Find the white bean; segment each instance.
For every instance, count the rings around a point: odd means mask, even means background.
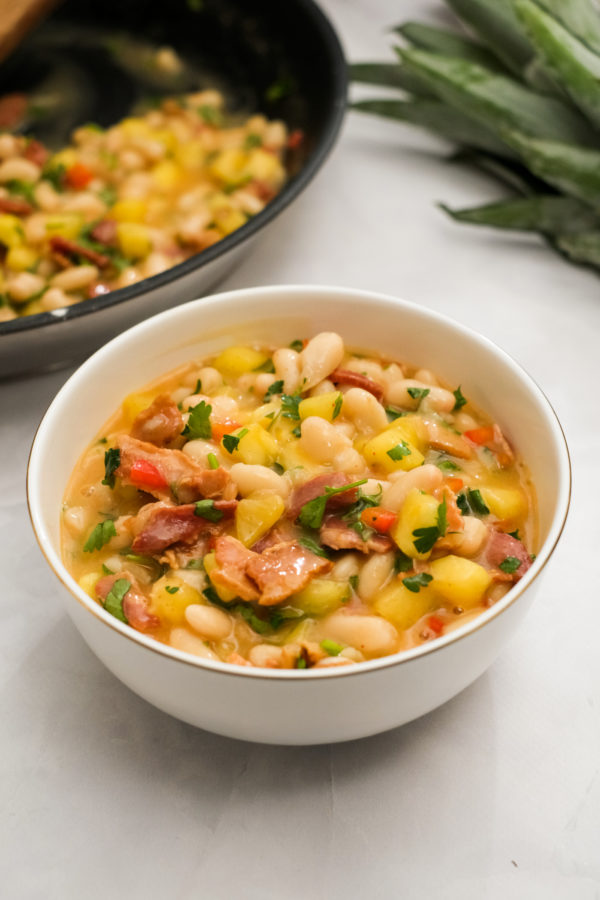
[[[103,216],[107,208],[106,204],[95,194],[90,191],[82,191],[71,197],[66,198],[62,205],[62,211],[67,212],[76,212],[81,213],[91,219],[99,218]]]
[[[277,380],[283,380],[285,393],[292,394],[296,392],[299,386],[300,378],[300,358],[297,352],[288,348],[279,348],[274,353],[272,358]]]
[[[462,533],[455,535],[448,535],[448,537],[454,537],[458,538],[455,548],[455,552],[462,556],[471,557],[476,555],[482,548],[488,536],[488,528],[480,519],[474,516],[465,516],[463,520],[464,525],[464,529]]]
[[[86,508],[73,506],[65,510],[63,514],[63,522],[70,533],[75,537],[81,536],[87,527],[88,517]]]
[[[171,630],[169,638],[169,643],[173,648],[205,659],[218,660],[219,658],[204,642],[201,638],[193,634],[185,628],[176,627]]]
[[[11,158],[0,164],[0,183],[16,180],[28,182],[38,182],[41,172],[40,168],[35,163],[23,158]]]
[[[149,254],[140,267],[145,277],[151,277],[169,268],[171,264],[167,257],[162,253],[154,251]]]
[[[332,392],[336,390],[336,386],[328,379],[324,379],[320,382],[313,388],[309,392],[310,396],[318,396],[322,394]]]
[[[289,494],[290,488],[289,482],[279,474],[265,466],[240,463],[235,463],[230,470],[230,474],[242,496],[246,496],[256,491],[271,491],[286,499]]]
[[[54,212],[61,206],[61,198],[49,182],[42,180],[36,186],[34,192],[35,199],[40,209],[46,212]]]
[[[414,377],[416,380],[432,386],[438,386],[439,384],[438,380],[434,373],[430,370],[424,368],[419,370],[415,373]]]
[[[333,372],[340,364],[344,355],[344,342],[339,334],[331,332],[321,332],[311,339],[300,354],[300,378],[303,390],[308,390]]]
[[[380,554],[375,554],[369,557],[360,571],[357,591],[360,598],[366,602],[370,601],[384,585],[389,578],[393,571],[394,565],[394,552]]]
[[[56,287],[52,287],[46,291],[39,301],[43,309],[50,311],[72,305],[73,303],[77,302],[75,298],[70,296],[61,289]]]
[[[370,392],[358,387],[352,387],[343,394],[343,405],[342,409],[343,415],[352,420],[357,430],[362,433],[367,434],[379,433],[387,427],[388,422],[384,408]]]
[[[212,367],[202,367],[197,374],[197,378],[199,378],[201,382],[203,392],[210,395],[223,385],[223,379],[221,373],[216,369]]]
[[[398,633],[395,627],[389,622],[383,618],[371,615],[354,615],[341,611],[334,613],[323,622],[324,633],[332,639],[352,646],[368,656],[378,656],[393,652],[397,645]]]
[[[14,301],[23,302],[41,291],[45,285],[45,280],[36,274],[26,272],[22,272],[6,280],[6,291]]]
[[[15,136],[5,133],[0,135],[0,159],[7,159],[18,155],[20,151],[18,139]]]
[[[200,439],[194,439],[185,443],[183,447],[183,452],[196,462],[200,464],[205,468],[208,464],[208,457],[211,453],[215,455],[220,463],[222,462],[222,457],[220,449],[215,447],[215,445],[207,441]]]
[[[383,379],[383,369],[380,363],[371,360],[353,357],[345,364],[345,368],[349,370],[365,376],[376,382],[381,382]]]
[[[65,269],[54,276],[51,282],[52,286],[56,287],[68,292],[76,292],[81,290],[88,286],[98,278],[99,270],[95,265],[87,265],[73,266]]]
[[[437,387],[415,379],[402,379],[392,383],[387,390],[387,400],[391,404],[407,408],[416,408],[421,402],[431,409],[438,412],[451,412],[456,402],[453,394],[443,388]],[[430,391],[424,398],[418,397],[414,398],[408,393],[409,388]]]
[[[270,373],[259,373],[256,377],[254,386],[256,394],[259,398],[263,397],[268,389],[276,380],[275,376]]]
[[[281,667],[284,651],[282,647],[266,644],[258,644],[251,649],[248,655],[250,662],[257,667],[277,668]]]
[[[206,639],[217,641],[226,638],[232,630],[233,620],[226,612],[217,608],[199,604],[192,604],[186,607],[184,614],[189,625],[200,635]]]
[[[443,476],[440,470],[432,464],[427,464],[407,472],[399,474],[396,480],[384,486],[382,501],[382,505],[394,512],[398,512],[402,506],[409,492],[414,488],[430,493],[442,484]]]
[[[315,664],[314,668],[334,668],[348,665],[353,663],[354,661],[346,657],[340,656],[329,656],[320,660]]]
[[[361,454],[352,447],[349,446],[344,448],[334,456],[333,460],[334,468],[347,474],[352,475],[365,471],[365,461]]]
[[[347,581],[350,577],[358,574],[360,568],[357,555],[353,553],[346,553],[336,561],[328,577],[333,580],[340,581]]]
[[[175,571],[175,575],[184,582],[200,593],[204,590],[207,585],[206,581],[206,577],[202,571],[191,569],[179,569]]]
[[[301,435],[299,439],[299,444],[302,450],[319,462],[330,462],[345,449],[352,449],[350,442],[346,436],[342,434],[331,424],[321,417],[315,416],[309,416],[301,423]]]

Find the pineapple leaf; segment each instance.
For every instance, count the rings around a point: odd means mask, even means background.
[[[505,68],[492,53],[473,40],[456,32],[438,28],[416,22],[409,22],[393,29],[417,48],[442,55],[461,58],[496,71],[506,72]]]
[[[558,142],[535,139],[523,134],[507,132],[504,137],[530,169],[540,178],[567,194],[580,200],[596,209],[600,209],[600,151]]]
[[[573,101],[596,126],[600,126],[600,57],[590,50],[558,22],[530,0],[516,0],[515,9],[526,30],[531,41],[546,70],[556,82],[562,85]]]
[[[458,17],[475,32],[490,49],[512,72],[519,75],[532,57],[532,53],[513,8],[512,0],[447,0],[448,4]]]
[[[583,117],[560,100],[538,94],[511,78],[496,74],[475,64],[418,50],[404,50],[402,57],[409,70],[426,81],[439,98],[499,134],[502,139],[504,129],[515,130],[531,137],[592,146],[597,145],[597,137]]]
[[[600,227],[600,217],[579,201],[573,198],[554,195],[536,195],[528,197],[512,199],[469,209],[453,210],[442,204],[441,208],[455,220],[460,222],[503,229],[533,232],[544,234],[561,235],[568,231],[573,233],[589,231]]]
[[[418,78],[406,72],[399,63],[387,63],[368,62],[349,65],[349,76],[355,82],[399,89],[418,96],[430,97],[434,96],[429,88]]]
[[[574,262],[600,267],[600,231],[590,231],[590,232],[571,235],[559,236],[555,241],[557,249],[561,252],[569,259]]]
[[[600,17],[597,10],[589,0],[537,0],[538,5],[542,7],[565,26],[569,31],[592,49],[600,53]]]
[[[399,101],[384,99],[357,101],[351,107],[357,110],[421,126],[453,142],[467,145],[505,156],[512,156],[513,152],[483,125],[457,110],[450,109],[443,103],[438,101],[418,100]]]

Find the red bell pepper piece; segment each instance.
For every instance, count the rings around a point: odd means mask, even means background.
[[[366,509],[361,512],[361,522],[381,534],[386,534],[395,523],[398,517],[395,513],[382,507],[375,506]]]
[[[156,466],[146,460],[141,459],[134,462],[131,467],[130,472],[130,479],[133,484],[141,488],[162,488],[167,486],[167,481],[163,475]]]

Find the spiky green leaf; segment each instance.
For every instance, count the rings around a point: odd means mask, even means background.
[[[407,72],[400,63],[385,63],[368,62],[349,65],[349,77],[355,82],[386,87],[394,89],[399,89],[416,96],[433,97],[432,93],[421,80]]]
[[[498,58],[514,73],[519,74],[531,59],[532,52],[513,9],[512,0],[447,0],[448,4],[458,17],[473,30]]]
[[[600,15],[596,6],[589,0],[537,0],[538,4],[558,20],[572,33],[592,49],[600,53]]]
[[[539,195],[529,197],[512,199],[478,207],[458,210],[442,205],[443,209],[455,220],[460,222],[497,228],[551,234],[578,233],[600,227],[600,218],[588,207],[576,199],[554,195]]]
[[[484,66],[492,70],[506,72],[506,68],[499,62],[497,58],[484,47],[473,40],[455,31],[451,31],[416,22],[409,22],[396,27],[394,30],[417,48],[445,56],[456,57]]]

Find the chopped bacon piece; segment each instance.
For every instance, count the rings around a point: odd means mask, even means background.
[[[28,103],[26,95],[21,93],[11,93],[0,97],[0,130],[10,130],[20,123],[24,117],[27,109]]]
[[[267,606],[277,604],[306,586],[316,576],[332,569],[332,562],[314,554],[295,542],[286,542],[266,549],[262,554],[253,554],[246,567],[247,574],[255,581],[260,590],[259,604]]]
[[[507,579],[499,578],[495,580],[507,580],[518,581],[531,566],[531,559],[527,550],[521,541],[509,534],[497,531],[491,531],[485,551],[485,559],[488,564],[498,568],[507,557],[514,557],[520,561],[520,565],[514,573],[505,573],[500,568],[498,574],[509,575]]]
[[[152,443],[159,447],[163,447],[171,442],[180,435],[183,428],[183,418],[177,406],[168,395],[162,394],[155,398],[149,406],[140,412],[133,422],[130,435],[138,440]]]
[[[382,401],[384,394],[384,387],[368,377],[354,371],[341,369],[336,369],[327,377],[335,384],[342,384],[362,388],[375,396],[378,401]]]
[[[293,524],[287,519],[280,519],[275,526],[254,544],[250,547],[254,552],[261,553],[266,549],[280,543],[293,541],[297,535],[297,530]]]
[[[203,534],[214,534],[217,523],[213,523],[200,516],[196,515],[194,503],[178,506],[168,506],[161,503],[152,504],[149,512],[144,511],[142,528],[137,534],[132,544],[132,548],[136,553],[155,554],[176,543],[183,543],[188,544],[196,540]],[[214,506],[217,510],[225,503],[224,514],[231,513],[236,507],[229,505],[233,502],[237,506],[237,501],[215,501]]]
[[[293,490],[288,505],[288,513],[292,518],[296,518],[305,504],[324,494],[327,487],[336,488],[352,483],[350,478],[343,472],[332,472],[320,475],[300,485]],[[327,502],[327,508],[332,508],[351,505],[357,498],[357,487],[348,491],[333,495]]]
[[[50,155],[49,151],[44,146],[40,141],[33,139],[29,140],[23,153],[23,157],[37,165],[41,168],[45,165]]]
[[[493,427],[494,436],[490,448],[496,457],[499,465],[504,468],[510,465],[514,462],[514,454],[507,440],[504,436],[499,426],[495,423]]]
[[[250,661],[246,659],[236,652],[234,650],[227,659],[227,662],[237,665],[253,667],[253,665]]]
[[[149,612],[149,601],[134,578],[126,570],[103,577],[96,584],[95,590],[98,597],[104,602],[114,584],[117,580],[124,579],[132,585],[125,595],[122,602],[123,612],[129,624],[136,629],[142,632],[153,630],[160,626],[160,620],[153,614]]]
[[[0,213],[7,213],[19,216],[25,216],[31,214],[35,208],[23,198],[13,197],[0,197]]]
[[[166,483],[165,487],[151,487],[146,491],[161,500],[172,500],[176,493],[176,499],[182,503],[190,503],[203,498],[216,498],[228,486],[231,480],[229,473],[221,467],[215,470],[204,469],[180,450],[160,448],[150,443],[138,440],[128,435],[120,434],[116,442],[120,452],[120,465],[115,474],[126,484],[132,484],[131,473],[132,467],[137,460],[144,460],[152,464],[162,475]]]
[[[430,446],[434,449],[439,450],[453,456],[464,459],[470,459],[473,455],[473,451],[470,445],[461,435],[457,434],[441,424],[434,421],[425,421]]]
[[[379,534],[372,535],[364,540],[358,532],[341,519],[335,516],[326,516],[320,530],[320,539],[322,543],[331,548],[336,550],[355,549],[365,553],[373,552],[378,553],[385,553],[393,547],[393,542],[388,536]]]
[[[286,145],[288,149],[293,150],[298,149],[304,141],[305,135],[302,129],[294,129],[289,135],[287,139]]]
[[[60,256],[69,258],[75,256],[81,256],[100,268],[107,268],[111,263],[109,257],[83,246],[61,236],[56,235],[50,238],[50,245],[52,252]]]
[[[106,220],[102,220],[96,224],[90,233],[91,238],[99,243],[111,246],[115,242],[117,233],[116,226],[116,221],[107,219]]]
[[[255,601],[259,599],[259,593],[255,585],[246,574],[246,570],[250,562],[258,555],[249,550],[238,540],[230,536],[218,537],[215,544],[215,559],[218,567],[211,572],[211,581],[215,584],[233,591],[242,599],[248,601]]]
[[[464,518],[457,504],[455,493],[448,487],[444,484],[443,491],[443,497],[446,501],[446,514],[447,528],[448,532],[464,531]]]

